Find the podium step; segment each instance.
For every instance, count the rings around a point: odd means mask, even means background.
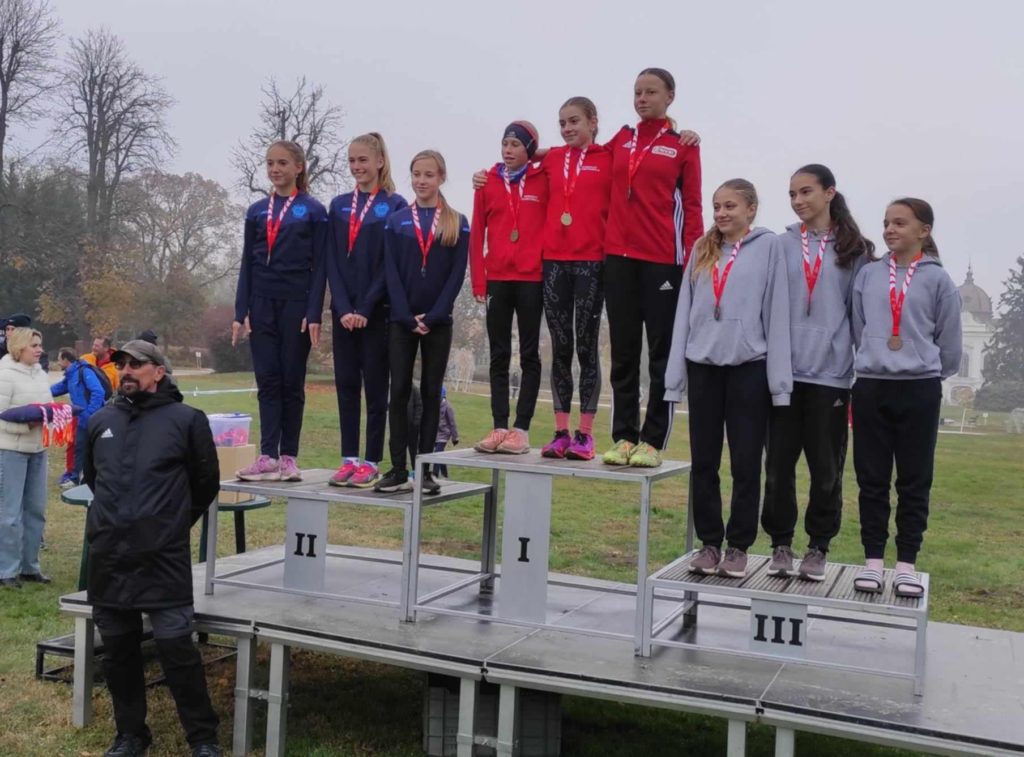
[[[748,574],[742,578],[690,573],[690,565],[699,552],[694,550],[673,561],[647,578],[644,596],[644,625],[639,648],[641,656],[650,656],[652,646],[669,646],[729,653],[743,656],[914,679],[914,694],[920,694],[923,686],[928,605],[929,574],[918,573],[925,590],[921,597],[900,597],[895,595],[893,586],[894,570],[884,570],[882,593],[859,592],[853,584],[863,566],[829,562],[823,581],[767,575],[771,559],[763,555],[748,555]],[[915,632],[912,671],[901,672],[886,668],[874,668],[849,662],[838,663],[833,655],[822,655],[819,640],[816,652],[809,652],[820,632],[811,628],[812,619],[890,628]],[[748,610],[749,628],[745,649],[733,642],[732,646],[710,639],[708,634],[693,635],[688,639],[658,637],[680,615],[684,616],[683,629],[697,627],[700,604],[715,604],[708,596],[747,599],[750,604],[732,604],[733,609]],[[655,623],[654,603],[666,600],[676,602],[676,608]]]
[[[827,566],[825,579],[819,582],[803,580],[797,577],[768,576],[769,556],[751,554],[748,559],[748,573],[744,579],[691,573],[689,569],[690,564],[697,554],[696,550],[679,558],[652,575],[649,580],[657,588],[793,602],[817,606],[838,608],[862,612],[892,614],[916,617],[927,610],[929,574],[919,573],[926,592],[920,597],[899,597],[894,594],[893,583],[895,572],[891,570],[884,571],[882,592],[875,594],[857,591],[853,582],[863,566],[830,562]]]

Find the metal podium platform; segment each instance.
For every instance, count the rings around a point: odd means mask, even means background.
[[[302,482],[249,482],[230,480],[221,483],[221,490],[273,498],[286,498],[286,528],[283,555],[217,575],[217,500],[212,504],[207,539],[205,578],[205,594],[213,594],[215,585],[227,585],[327,599],[344,599],[393,607],[405,607],[404,590],[417,563],[409,543],[413,513],[413,492],[381,493],[366,489],[330,486],[328,481],[334,471],[324,469],[304,470]],[[403,515],[405,545],[401,558],[402,575],[391,598],[372,597],[325,591],[326,559],[333,558],[352,560],[369,559],[364,551],[335,547],[328,549],[328,509],[340,505],[380,507],[399,510]],[[481,561],[489,573],[494,563],[494,533],[488,524],[494,521],[496,505],[493,486],[473,483],[446,482],[440,494],[417,500],[417,523],[421,509],[480,495],[484,498],[484,524]],[[240,578],[261,571],[284,562],[284,571],[279,583]],[[459,580],[460,587],[468,582]],[[421,491],[416,487],[417,498]]]
[[[400,623],[393,608],[359,601],[316,600],[274,590],[255,596],[249,588],[223,584],[214,595],[203,595],[204,566],[193,571],[197,630],[238,638],[234,711],[234,754],[250,752],[257,708],[266,707],[266,755],[284,754],[288,719],[297,725],[307,714],[289,710],[289,691],[304,684],[288,678],[291,649],[302,649],[457,677],[461,680],[458,725],[459,757],[470,757],[483,736],[496,744],[499,757],[514,755],[515,688],[525,688],[721,717],[729,721],[728,755],[743,755],[746,723],[757,722],[777,728],[776,756],[792,757],[798,730],[942,754],[1024,755],[1024,634],[932,622],[927,639],[930,673],[918,698],[902,680],[708,651],[703,643],[687,648],[658,646],[650,658],[634,657],[632,639],[582,635],[571,628],[597,618],[606,627],[630,629],[636,613],[633,598],[618,592],[616,582],[593,581],[586,590],[566,586],[574,577],[551,573],[551,589],[564,609],[561,626],[536,628],[422,611],[422,623]],[[854,667],[864,660],[878,665],[895,664],[913,654],[910,634],[891,635],[887,629],[828,623],[823,630],[838,662]],[[371,598],[392,591],[401,572],[401,553],[367,549],[361,561],[328,560],[326,587],[347,586],[350,593]],[[61,610],[75,617],[77,638],[73,720],[79,726],[89,723],[92,699],[91,610],[83,591],[61,597]],[[742,644],[747,633],[735,623],[735,609],[701,605],[699,625],[690,628],[672,627],[678,636],[712,644]],[[475,561],[424,555],[426,590],[443,586],[477,570]],[[503,687],[496,733],[482,733],[472,702],[481,679]],[[222,559],[228,572],[270,561],[282,548],[276,545]],[[260,684],[254,674],[256,645],[260,642],[271,647],[269,682]],[[280,562],[251,575],[253,581],[280,586],[285,568]],[[659,601],[653,609],[658,622],[669,608]],[[437,602],[457,607],[457,596]]]
[[[693,647],[696,642],[658,637],[679,615],[687,615],[685,626],[696,625],[700,594],[748,600],[732,607],[748,612],[750,620],[745,647],[731,647],[701,642],[702,649],[764,659],[785,659],[796,663],[845,671],[913,679],[915,694],[922,694],[925,669],[929,574],[920,574],[926,592],[919,598],[895,597],[892,586],[893,570],[884,571],[884,593],[874,594],[856,591],[853,581],[863,566],[829,563],[824,580],[819,582],[767,575],[770,557],[750,555],[747,576],[742,579],[690,573],[689,566],[698,551],[692,551],[656,572],[647,580],[644,598],[646,617],[651,618],[658,591],[683,593],[684,598],[659,621],[645,626],[641,646],[642,656],[650,656],[653,646]],[[828,621],[914,632],[914,650],[912,671],[891,666],[877,667],[872,661],[850,664],[836,660],[835,650],[825,644],[818,644],[810,630],[810,620]],[[812,606],[829,612],[811,613]]]
[[[687,462],[667,461],[657,468],[636,468],[603,465],[600,460],[582,461],[543,458],[538,451],[521,455],[487,454],[469,450],[418,454],[416,461],[417,479],[429,464],[443,464],[451,468],[468,467],[491,471],[493,490],[497,492],[500,474],[504,473],[504,515],[500,572],[483,564],[481,573],[466,579],[462,585],[453,585],[422,596],[419,592],[418,564],[421,511],[430,501],[417,489],[412,499],[411,534],[406,536],[405,544],[414,551],[406,560],[414,568],[409,572],[403,614],[405,620],[414,622],[420,610],[538,628],[556,628],[549,618],[549,543],[554,479],[566,478],[603,480],[640,486],[636,584],[617,584],[616,592],[635,597],[636,616],[631,630],[608,630],[593,624],[571,626],[578,633],[634,640],[638,652],[644,621],[643,587],[649,572],[648,543],[653,483],[686,473],[691,466]],[[470,604],[461,607],[443,606],[438,601],[473,583],[499,578],[497,612]],[[588,588],[587,579],[562,579],[554,585],[580,589]],[[485,554],[488,529],[496,529],[496,520],[485,524]],[[557,627],[564,631],[567,627],[561,623]]]

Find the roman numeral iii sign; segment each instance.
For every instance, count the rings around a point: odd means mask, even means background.
[[[783,657],[794,658],[804,658],[807,623],[807,606],[780,602],[775,602],[755,599],[751,601],[750,632],[749,644],[751,651]]]

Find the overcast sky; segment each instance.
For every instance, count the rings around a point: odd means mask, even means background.
[[[177,102],[169,118],[179,149],[168,170],[198,172],[230,186],[234,179],[229,163],[231,148],[253,127],[262,83],[274,75],[286,89],[299,75],[325,85],[330,99],[347,110],[346,137],[377,129],[389,142],[400,190],[408,196],[407,162],[417,150],[433,146],[446,156],[449,169],[448,201],[468,215],[471,209],[470,173],[497,160],[502,127],[513,118],[527,118],[539,126],[542,144],[558,143],[557,108],[570,95],[587,95],[597,103],[604,138],[633,120],[632,84],[639,69],[656,65],[674,72],[678,97],[670,112],[681,125],[701,132],[706,224],[713,190],[724,180],[739,175],[755,182],[762,200],[758,223],[779,231],[794,220],[787,197],[789,175],[803,163],[822,162],[832,168],[864,232],[878,243],[885,203],[901,194],[921,196],[936,210],[935,236],[945,264],[958,285],[972,260],[976,281],[996,299],[1008,270],[1024,249],[1018,224],[1024,216],[1024,4],[1015,0],[863,0],[831,3],[820,0],[738,0],[696,3],[677,0],[634,2],[435,2],[431,3],[252,0],[52,0],[67,35],[104,25],[123,39],[129,54],[146,70],[161,77]],[[41,136],[21,131],[18,144],[28,148]]]

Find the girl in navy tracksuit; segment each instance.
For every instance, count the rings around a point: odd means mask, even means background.
[[[236,473],[243,480],[302,480],[296,461],[303,416],[306,364],[310,348],[319,338],[322,298],[311,297],[314,273],[321,265],[328,231],[326,208],[307,193],[306,163],[302,148],[292,141],[276,141],[267,150],[267,172],[274,189],[269,196],[251,205],[246,213],[243,248],[232,328],[232,341],[235,345],[240,337],[249,334],[258,393],[261,432],[260,455],[253,464]]]
[[[821,164],[811,164],[801,168],[791,177],[789,193],[792,208],[800,220],[780,236],[789,281],[791,337],[794,382],[790,405],[772,407],[767,442],[765,489],[761,523],[772,539],[773,557],[767,574],[782,576],[798,575],[805,580],[822,581],[826,574],[826,557],[831,541],[839,531],[842,507],[842,480],[847,448],[849,395],[853,377],[853,355],[850,317],[854,278],[870,259],[875,246],[862,236],[831,171]],[[797,572],[792,545],[798,516],[796,465],[803,451],[811,477],[804,525],[809,538],[808,548]]]
[[[423,407],[418,446],[421,453],[433,452],[439,419],[440,397],[452,340],[452,310],[465,276],[468,256],[469,225],[467,219],[449,206],[439,189],[446,177],[446,162],[437,151],[427,150],[416,154],[411,163],[412,185],[416,196],[412,206],[398,211],[389,217],[385,230],[385,270],[391,310],[389,329],[389,362],[392,382],[389,415],[391,469],[375,487],[377,491],[391,492],[411,489],[406,461],[408,427],[407,414],[415,361],[419,350],[422,365],[420,385]],[[427,469],[418,478],[424,493],[435,494],[440,488]]]
[[[891,203],[885,212],[883,237],[889,251],[883,258],[863,267],[855,278],[851,321],[856,349],[855,370],[857,377],[852,390],[854,449],[854,463],[859,489],[861,538],[867,564],[854,580],[856,590],[872,593],[884,591],[884,557],[889,535],[891,481],[894,464],[897,501],[893,589],[896,596],[921,597],[925,589],[914,567],[927,525],[942,394],[941,381],[959,371],[962,354],[961,302],[958,289],[941,264],[932,233],[934,214],[929,203],[917,198],[902,198]]]
[[[349,168],[357,183],[357,190],[337,196],[330,204],[328,246],[325,256],[326,279],[330,282],[334,368],[341,430],[342,465],[329,481],[331,485],[370,488],[379,480],[378,466],[383,456],[388,397],[387,296],[384,269],[384,229],[388,215],[408,205],[395,191],[388,154],[382,137],[375,132],[355,137],[349,145]],[[365,387],[367,410],[365,458],[360,462],[359,450],[361,394]],[[322,279],[315,290],[322,299],[324,289]]]
[[[503,160],[488,171],[486,185],[475,193],[470,249],[470,265],[473,293],[478,302],[485,303],[490,359],[490,384],[493,427],[489,434],[474,447],[478,452],[520,454],[529,452],[528,433],[541,381],[539,339],[543,300],[541,256],[549,181],[541,168],[530,163],[538,146],[537,129],[527,121],[515,121],[506,126],[501,143]],[[509,368],[511,356],[513,318],[518,324],[520,365],[522,381],[513,425],[509,425]]]

